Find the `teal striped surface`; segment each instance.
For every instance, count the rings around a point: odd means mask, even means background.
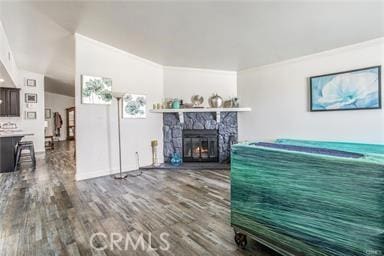
[[[370,252],[379,252],[384,254],[384,163],[367,157],[356,159],[327,156],[273,149],[243,144],[233,146],[231,166],[231,219],[232,225],[239,227],[296,255],[366,255]],[[355,152],[362,153],[370,146],[344,143],[339,147],[337,143],[328,148],[340,150],[344,150],[348,147]],[[384,152],[384,146],[376,145],[369,150],[369,154],[380,156],[380,152]],[[296,144],[292,141],[285,140],[278,143],[291,143],[295,145],[319,146],[314,144],[301,142]]]
[[[345,151],[366,154],[371,154],[384,155],[384,145],[380,144],[369,144],[355,143],[341,142],[319,141],[302,140],[286,139],[279,139],[275,141],[277,143],[289,145],[306,146],[332,149]]]

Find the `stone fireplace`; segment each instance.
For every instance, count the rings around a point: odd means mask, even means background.
[[[174,153],[178,153],[186,162],[190,161],[197,162],[218,162],[222,163],[229,162],[231,145],[237,142],[238,136],[238,131],[237,112],[220,112],[220,122],[217,122],[216,112],[185,112],[183,115],[184,122],[180,123],[178,113],[163,113],[164,162],[169,162]]]

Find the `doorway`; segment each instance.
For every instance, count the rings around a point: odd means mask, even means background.
[[[75,140],[75,107],[71,107],[66,109],[66,113],[67,125],[66,129],[67,133],[67,140]]]

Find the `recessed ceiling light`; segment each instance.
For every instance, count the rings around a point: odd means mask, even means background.
[[[5,80],[2,78],[0,78],[0,83],[3,83]]]

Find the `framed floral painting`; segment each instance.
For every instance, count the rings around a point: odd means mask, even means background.
[[[348,110],[373,109],[377,109],[381,108],[381,66],[376,66],[331,74],[310,77],[310,111],[325,111]]]
[[[83,75],[81,77],[81,100],[83,104],[111,104],[112,100],[112,79],[108,78]]]
[[[123,96],[123,118],[145,118],[146,116],[146,97],[145,95],[127,94]]]

